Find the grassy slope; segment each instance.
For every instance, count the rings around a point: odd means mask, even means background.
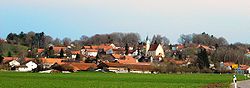
[[[14,57],[18,56],[19,53],[22,52],[26,53],[28,49],[28,47],[20,45],[15,45],[4,43],[2,44],[0,44],[0,48],[1,48],[3,52],[3,56],[8,56],[8,52],[11,52],[12,56],[16,56]]]
[[[223,83],[227,84],[231,83],[232,75],[226,75],[204,74],[186,74],[182,75],[174,74],[156,74],[158,75],[152,74],[124,74],[106,73],[84,72],[68,74],[50,74],[28,73],[6,72],[0,72],[0,87],[7,88],[87,88],[139,88],[191,88],[195,88],[200,87],[206,85],[210,83]],[[244,77],[238,77],[241,79]]]

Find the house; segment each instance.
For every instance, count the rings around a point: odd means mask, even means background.
[[[249,73],[248,70],[249,66],[245,65],[240,65],[240,67],[241,73],[246,74],[244,73]]]
[[[89,56],[93,56],[93,57],[97,56],[98,52],[98,50],[94,49],[88,49],[85,51],[85,55]]]
[[[76,55],[79,54],[80,56],[81,52],[79,51],[71,51],[72,56],[70,57],[74,59],[78,56]]]
[[[64,63],[70,66],[72,66],[74,71],[82,71],[93,70],[97,69],[97,65],[93,63],[84,63],[82,62],[78,63],[75,62],[71,63]]]
[[[158,56],[165,57],[165,54],[163,48],[161,44],[152,44],[152,46],[151,44],[149,48],[148,46],[146,50],[148,50],[146,52],[147,56],[154,56],[152,57]]]
[[[232,66],[235,64],[232,62],[224,62],[223,65],[225,68],[225,70],[232,70],[234,68]],[[238,68],[238,67],[237,66],[237,68]]]
[[[113,48],[114,47],[116,47],[111,45],[106,44],[102,44],[98,46],[83,46],[81,51],[82,53],[82,55],[92,56],[96,56],[98,52],[98,50],[101,50],[107,54],[113,54],[114,53]]]
[[[250,67],[247,69],[248,73],[249,75],[250,73]]]
[[[129,72],[134,73],[153,73],[155,71],[154,66],[153,66],[149,63],[129,63],[131,64],[126,64],[129,70]]]
[[[49,68],[56,63],[58,64],[62,64],[65,63],[61,61],[65,60],[67,59],[55,58],[41,58],[42,62],[44,66],[44,68]]]
[[[132,56],[128,56],[116,54],[112,54],[112,55],[118,63],[125,63],[123,64],[128,63],[137,63],[138,61],[134,58]]]
[[[120,63],[112,63],[106,62],[108,63],[100,63],[98,66],[98,67],[103,69],[104,70],[111,71],[109,72],[122,73],[128,73],[129,71],[127,65]]]
[[[26,72],[31,71],[34,69],[36,69],[38,65],[34,62],[32,61],[30,61],[24,65],[22,65],[18,67],[17,67],[16,71]]]
[[[119,73],[130,73],[128,72],[135,73],[152,73],[154,71],[154,67],[149,63],[127,63],[129,64],[121,63],[101,63],[97,66],[100,68],[105,69],[112,72]]]
[[[18,66],[20,66],[20,64],[17,60],[13,60],[9,62],[9,66],[12,68]]]
[[[10,61],[14,60],[18,60],[18,57],[4,57],[3,62],[4,63],[9,64]]]
[[[103,54],[99,54],[95,57],[98,58],[100,61],[105,62],[116,62],[117,61],[113,55],[107,54],[109,55]]]
[[[125,54],[126,50],[125,52],[125,48],[115,48],[117,49],[113,49],[113,54]]]

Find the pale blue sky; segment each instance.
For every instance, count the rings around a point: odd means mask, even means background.
[[[167,37],[175,44],[180,34],[185,34],[206,32],[219,37],[223,36],[231,43],[237,42],[250,43],[250,0],[0,0],[0,37],[5,38],[9,32],[21,33],[21,31],[28,32],[30,31],[39,32],[43,31],[47,34],[57,38],[69,37],[73,39],[79,39],[81,35],[86,35],[91,36],[98,33],[125,32],[138,32],[143,38],[147,35],[151,36],[154,34],[159,34]]]

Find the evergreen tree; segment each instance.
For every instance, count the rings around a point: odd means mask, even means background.
[[[8,57],[12,57],[12,54],[9,50],[8,55]]]
[[[129,53],[129,48],[128,44],[126,44],[125,49],[126,52],[125,53],[127,56]]]
[[[64,56],[64,50],[62,48],[60,51],[60,58],[63,58]]]
[[[4,57],[3,58],[1,54],[0,56],[0,65],[3,61]]]
[[[210,67],[209,66],[209,64],[208,55],[206,49],[205,49],[201,47],[201,49],[200,47],[197,55],[198,57],[198,61],[197,61],[199,65],[200,70],[201,69]]]
[[[79,61],[80,61],[80,54],[77,53],[76,55],[76,59],[74,60]]]

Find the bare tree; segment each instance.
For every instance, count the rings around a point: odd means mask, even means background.
[[[67,37],[65,37],[62,41],[64,46],[69,46],[71,43],[71,39]]]

